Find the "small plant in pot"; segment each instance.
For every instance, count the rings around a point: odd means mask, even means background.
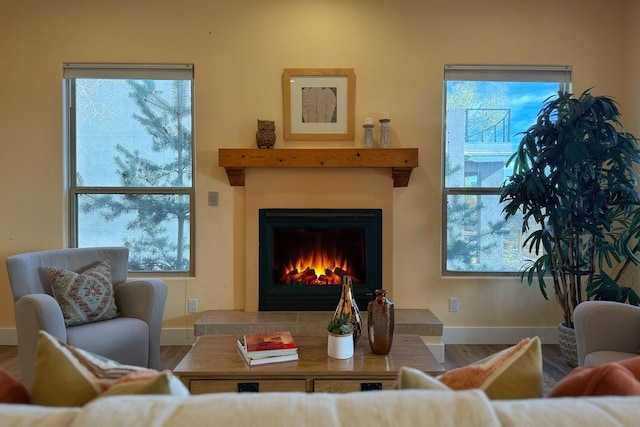
[[[354,347],[353,335],[354,327],[350,322],[350,313],[342,313],[344,314],[334,317],[327,326],[328,333],[328,345],[327,350],[330,357],[337,359],[347,359],[353,357]]]
[[[536,256],[523,270],[521,278],[531,285],[536,282],[544,297],[548,299],[547,282],[551,282],[555,296],[563,311],[560,337],[571,336],[573,325],[573,311],[578,304],[587,299],[607,299],[639,305],[640,299],[632,287],[622,286],[620,280],[630,266],[640,264],[638,256],[640,229],[640,201],[634,169],[640,161],[640,151],[635,137],[622,129],[617,103],[609,97],[592,95],[588,89],[577,98],[564,91],[547,101],[538,114],[536,123],[527,130],[507,165],[513,164],[513,172],[501,189],[501,202],[505,203],[503,212],[506,219],[517,214],[522,214],[522,233],[528,236],[522,245]],[[566,362],[573,366],[578,362],[574,344],[565,345],[561,342]]]

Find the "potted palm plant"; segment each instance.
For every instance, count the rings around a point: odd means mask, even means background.
[[[531,285],[536,282],[544,297],[548,299],[547,282],[551,282],[554,294],[563,311],[563,321],[560,325],[561,348],[569,365],[577,364],[573,343],[565,346],[561,339],[566,336],[563,327],[569,328],[568,337],[572,335],[574,308],[585,299],[607,299],[639,305],[640,299],[632,287],[620,282],[630,266],[640,264],[640,260],[636,255],[640,233],[640,197],[637,191],[634,168],[640,160],[636,137],[622,129],[618,104],[612,98],[592,95],[588,89],[578,97],[562,92],[548,100],[538,114],[536,123],[527,130],[507,165],[513,164],[513,174],[501,187],[501,202],[505,203],[503,211],[505,219],[522,213],[522,233],[528,236],[522,245],[537,257],[523,268],[521,279]]]

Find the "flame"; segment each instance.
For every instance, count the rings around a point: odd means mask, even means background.
[[[283,273],[280,278],[279,283],[290,284],[301,283],[307,285],[334,285],[342,283],[342,275],[349,274],[349,262],[345,257],[338,254],[336,250],[316,249],[305,253],[301,253],[294,259],[288,262],[282,269]]]
[[[326,270],[334,271],[338,268],[349,272],[349,265],[346,259],[335,254],[330,254],[326,251],[322,250],[318,250],[307,254],[300,255],[297,259],[290,261],[290,263],[284,267],[285,271],[290,272],[294,270],[301,272],[307,269],[312,269],[318,274],[324,274]]]

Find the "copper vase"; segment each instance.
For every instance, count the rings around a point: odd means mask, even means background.
[[[386,298],[386,290],[380,289],[376,289],[376,298],[368,303],[368,338],[371,349],[374,354],[386,355],[390,351],[393,339],[394,325],[394,309],[393,302]]]
[[[350,323],[354,326],[353,339],[355,345],[361,335],[362,329],[362,323],[359,309],[353,296],[352,287],[352,281],[350,276],[346,275],[343,278],[342,291],[339,303],[334,313],[334,318],[340,316],[344,313],[349,313],[350,317]]]

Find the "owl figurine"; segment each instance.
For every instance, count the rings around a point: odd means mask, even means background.
[[[258,148],[264,149],[273,148],[276,140],[275,127],[274,121],[263,120],[257,119],[258,130],[256,136],[256,141]]]

